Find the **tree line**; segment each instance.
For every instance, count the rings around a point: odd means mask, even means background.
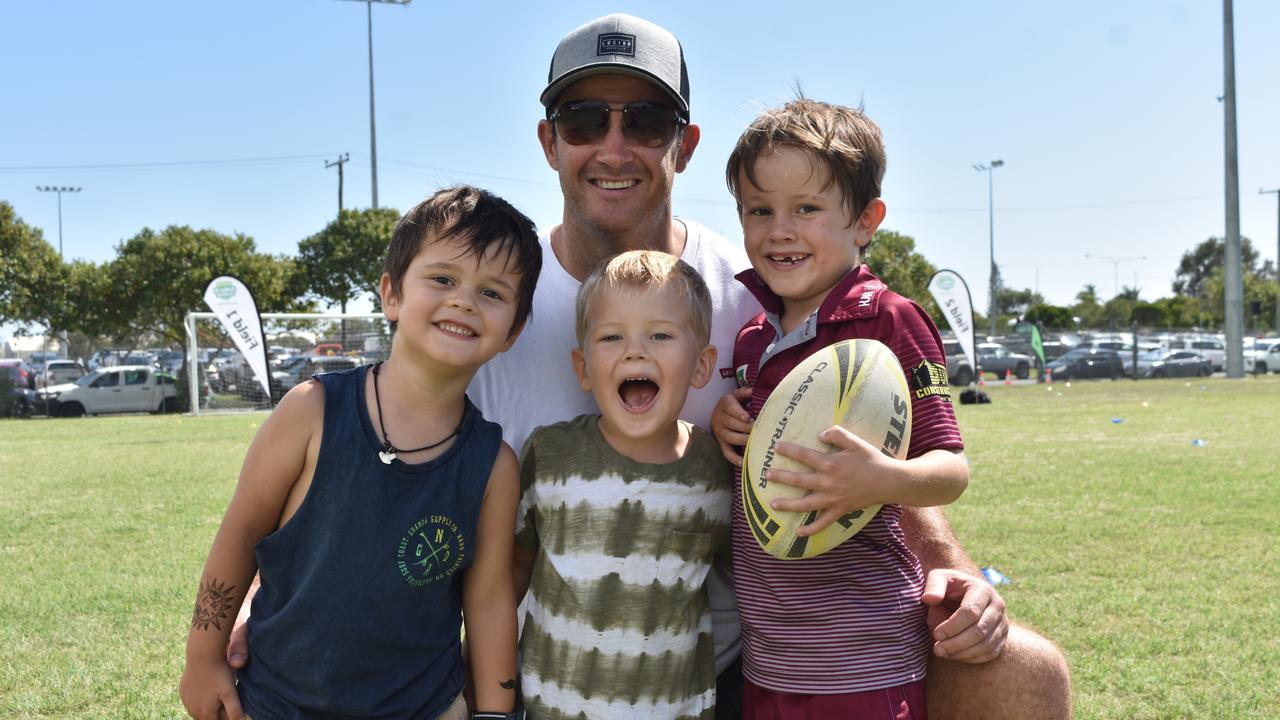
[[[10,204],[0,200],[0,322],[39,326],[93,338],[127,341],[153,337],[172,347],[185,345],[183,321],[188,312],[204,308],[203,293],[208,281],[221,274],[237,275],[252,289],[262,312],[310,312],[322,304],[341,306],[366,295],[374,299],[383,257],[399,213],[391,208],[346,210],[318,232],[299,241],[295,255],[261,253],[250,236],[173,225],[158,231],[146,228],[116,245],[114,258],[106,262],[62,261],[40,229],[24,223]],[[1172,295],[1150,302],[1139,300],[1139,288],[1126,287],[1115,298],[1102,302],[1094,285],[1085,285],[1070,306],[1054,306],[1033,290],[1005,287],[997,275],[999,324],[1018,317],[1037,320],[1048,329],[1128,328],[1133,321],[1145,328],[1220,328],[1223,321],[1223,240],[1212,236],[1184,254],[1174,274]],[[867,265],[893,289],[923,305],[941,328],[947,325],[926,287],[937,268],[915,250],[915,239],[886,229],[877,233],[867,253]],[[1277,298],[1276,267],[1269,261],[1259,265],[1259,254],[1247,238],[1242,240],[1246,330],[1262,333],[1273,328]],[[980,328],[988,321],[979,314],[974,319]]]
[[[185,345],[184,318],[188,312],[205,309],[203,294],[209,281],[219,275],[236,275],[252,289],[261,312],[311,312],[321,304],[342,306],[376,289],[383,257],[399,213],[392,208],[346,210],[319,232],[299,241],[296,256],[261,253],[250,236],[174,225],[159,231],[146,228],[116,245],[114,258],[106,262],[62,261],[40,229],[23,222],[9,203],[0,200],[0,323],[34,324],[55,331],[127,342],[151,337],[170,347]]]

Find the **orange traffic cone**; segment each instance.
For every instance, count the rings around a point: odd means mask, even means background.
[[[977,384],[980,388],[986,386],[985,377],[985,373],[979,371]]]
[[[1011,370],[1006,370],[1006,374],[1004,380],[1004,385],[1009,386],[1013,385],[1013,375]]]
[[[1052,384],[1053,380],[1052,369],[1047,367],[1045,370],[1045,378],[1047,384]]]

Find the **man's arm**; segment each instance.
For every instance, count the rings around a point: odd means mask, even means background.
[[[235,670],[242,669],[248,663],[249,651],[247,633],[247,623],[250,617],[252,600],[260,588],[260,576],[256,574],[253,579],[238,612],[226,649],[226,661]]]
[[[934,641],[933,652],[938,656],[968,663],[985,663],[1001,655],[1009,629],[1004,600],[980,574],[978,567],[960,544],[941,508],[904,507],[900,522],[908,548],[917,556],[926,575],[926,585],[922,600],[929,607],[928,622]]]
[[[919,560],[925,573],[935,569],[950,569],[969,573],[976,576],[980,574],[979,568],[961,546],[943,510],[937,507],[904,507],[900,522],[908,546]]]
[[[778,452],[810,466],[810,472],[770,470],[770,480],[807,489],[811,493],[801,498],[773,501],[776,509],[803,512],[820,510],[818,519],[803,528],[802,534],[813,535],[848,511],[887,501],[897,502],[904,507],[900,521],[908,547],[918,556],[927,579],[922,600],[929,608],[928,620],[937,656],[969,663],[985,663],[999,656],[1009,629],[1003,600],[991,585],[982,578],[975,563],[962,549],[941,509],[921,506],[924,500],[949,487],[951,492],[964,487],[954,475],[960,471],[967,482],[967,468],[960,454],[936,449],[913,461],[925,471],[911,479],[912,472],[888,484],[912,491],[901,498],[877,496],[876,468],[890,461],[860,438],[837,426],[826,430],[819,438],[837,447],[832,453],[822,453],[787,443],[778,443]],[[949,501],[944,495],[932,499]]]

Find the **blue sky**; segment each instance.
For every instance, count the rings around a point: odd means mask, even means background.
[[[864,106],[884,130],[890,160],[883,193],[890,211],[883,227],[910,234],[928,260],[966,276],[978,307],[985,307],[988,254],[987,178],[971,165],[1004,159],[995,176],[995,253],[1008,285],[1038,289],[1052,302],[1066,304],[1088,282],[1105,298],[1136,280],[1147,300],[1167,294],[1179,256],[1207,237],[1224,234],[1222,8],[1219,2],[1133,1],[917,3],[809,2],[800,7],[760,2],[450,3],[416,0],[410,5],[373,7],[380,204],[404,210],[441,185],[465,180],[506,196],[545,229],[559,221],[559,188],[535,141],[538,98],[557,39],[574,27],[606,12],[627,11],[671,28],[684,44],[691,79],[693,115],[704,133],[690,167],[676,182],[674,209],[740,242],[740,229],[723,178],[723,165],[737,135],[762,106],[785,102],[797,80],[811,98]],[[265,252],[293,253],[299,240],[321,229],[336,213],[337,173],[323,164],[346,151],[346,207],[367,207],[371,201],[365,4],[335,0],[227,0],[219,3],[65,1],[0,4],[0,70],[4,91],[0,125],[0,196],[57,245],[57,197],[34,189],[44,185],[81,186],[83,192],[63,197],[64,246],[67,257],[108,261],[118,243],[144,228],[181,224],[249,234]],[[1280,185],[1280,101],[1273,78],[1280,63],[1280,2],[1237,0],[1235,6],[1242,232],[1271,260],[1277,253],[1277,196],[1257,193]]]

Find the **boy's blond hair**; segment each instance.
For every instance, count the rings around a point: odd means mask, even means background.
[[[680,259],[665,252],[644,250],[627,252],[615,256],[590,274],[579,289],[576,300],[576,331],[578,344],[584,351],[588,318],[593,300],[601,289],[654,290],[669,287],[676,289],[684,301],[689,315],[689,322],[701,347],[710,343],[712,307],[709,291],[704,281],[695,269]]]
[[[740,137],[726,165],[726,181],[741,214],[742,206],[740,176],[744,174],[752,186],[761,187],[755,176],[755,166],[758,159],[782,145],[805,149],[827,169],[829,183],[837,183],[852,220],[856,221],[871,200],[879,197],[886,164],[886,157],[881,130],[860,108],[850,108],[800,97],[779,108],[766,111],[753,121]]]

